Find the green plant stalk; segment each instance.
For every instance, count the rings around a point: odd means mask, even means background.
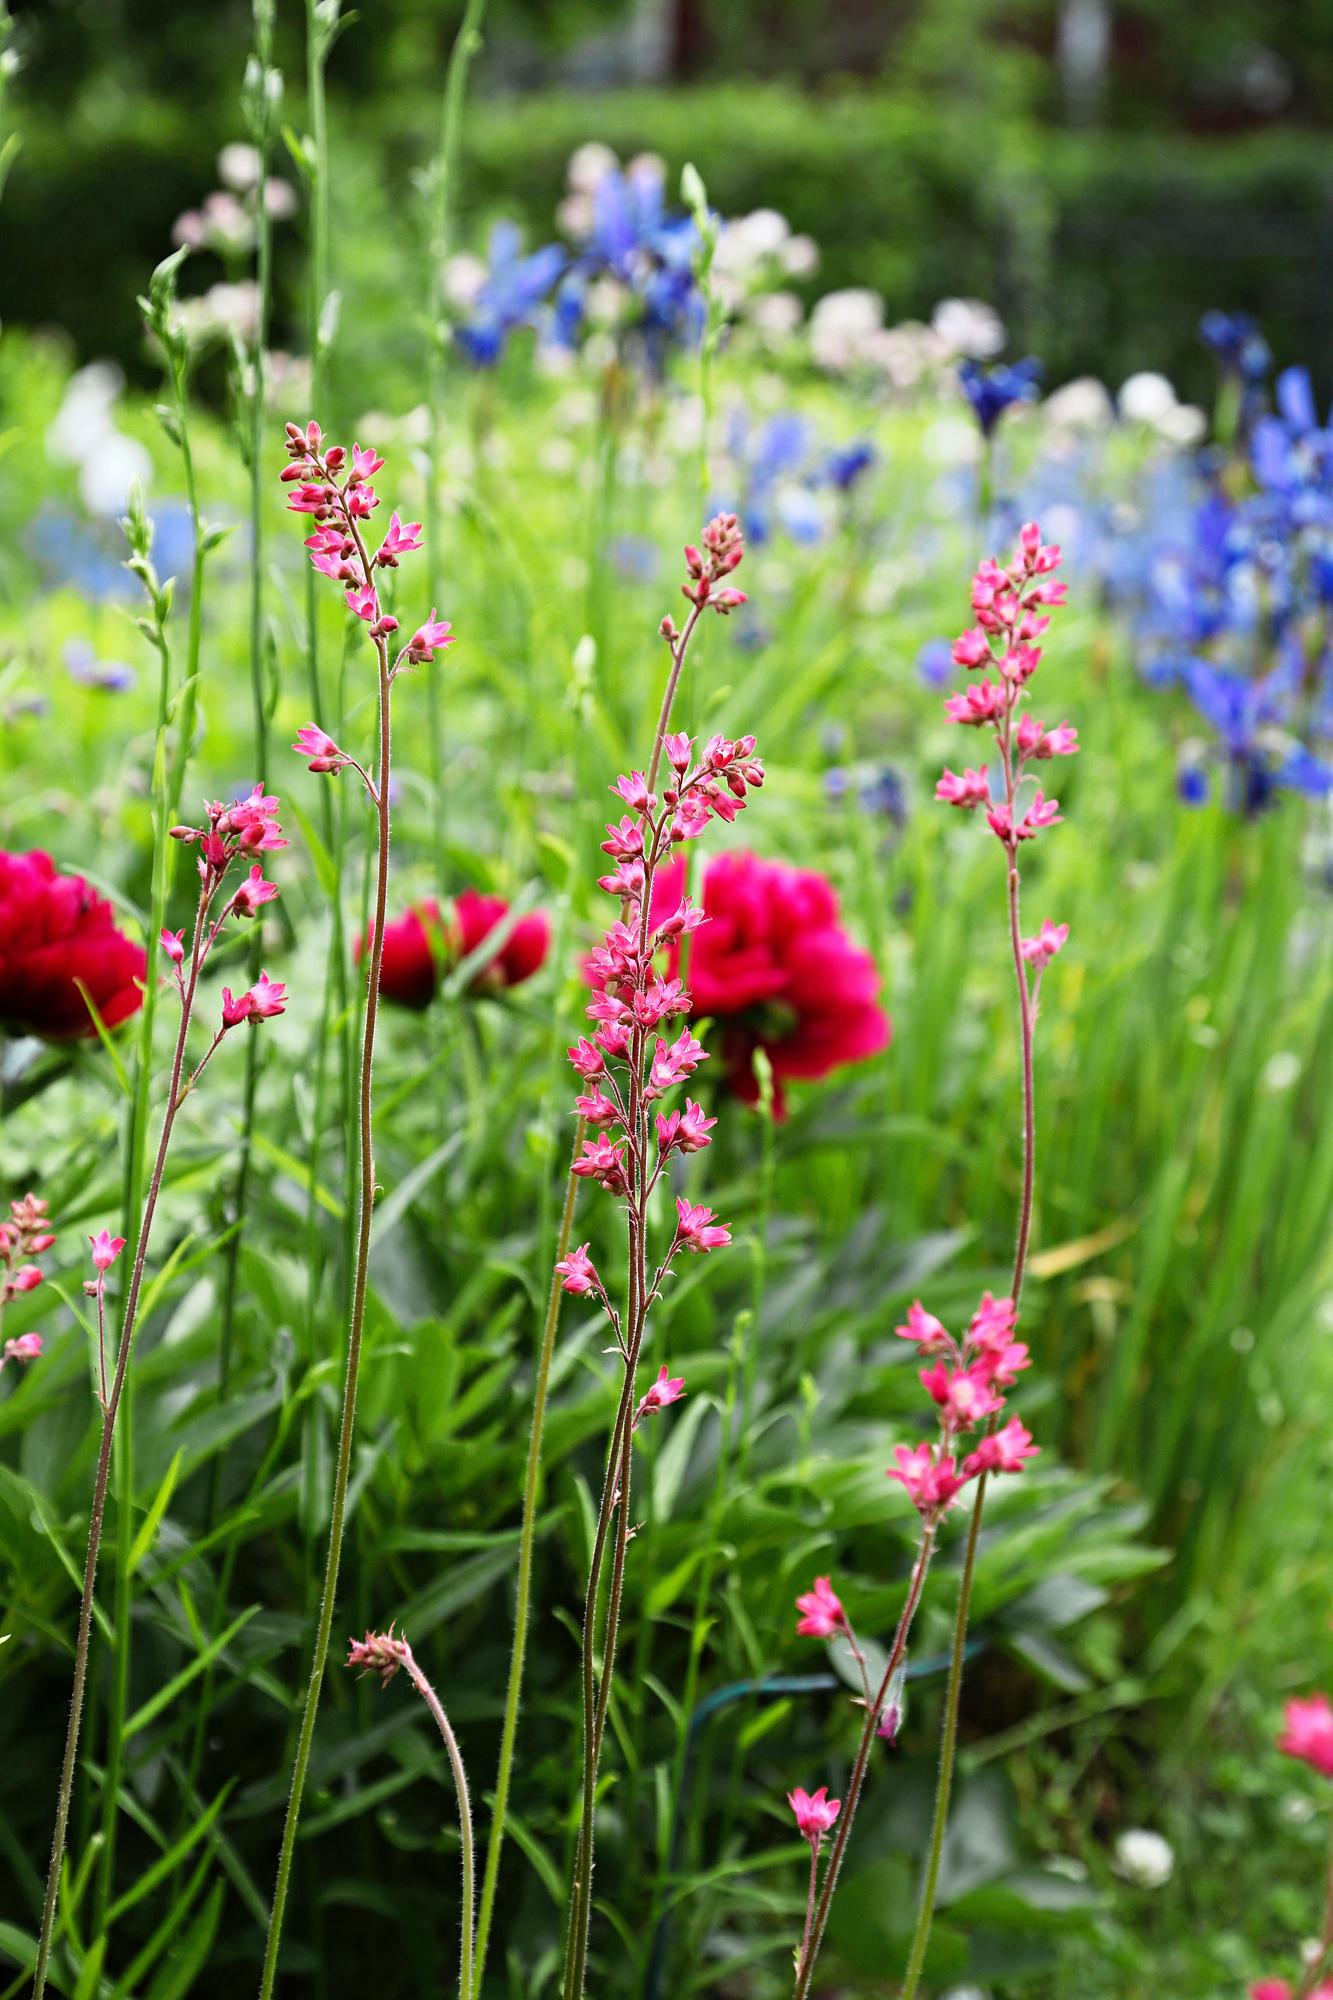
[[[297,1832],[331,1636],[344,1531],[368,1286],[368,1271],[375,1188],[373,1146],[373,1063],[387,907],[391,830],[391,672],[386,639],[377,636],[379,748],[375,797],[377,836],[373,926],[366,962],[366,990],[356,1123],[358,1142],[358,1222],[351,1313],[328,1541],[315,1640],[297,1742],[261,1975],[260,2000],[272,1999]],[[362,538],[353,528],[364,577],[374,575]]]
[[[56,1817],[34,1976],[33,2000],[43,2000],[53,1939],[86,1686],[97,1569],[117,1417],[124,1396],[146,1256],[175,1119],[194,1079],[182,1088],[185,1049],[197,984],[207,901],[201,895],[196,918],[190,977],[184,991],[167,1098],[155,1161],[137,1233],[134,1261],[122,1321],[111,1393],[105,1405],[95,1479],[75,1653],[73,1686],[57,1799]],[[118,1652],[126,1648],[125,1633],[118,1630]]]
[[[955,1766],[962,1683],[971,1600],[988,1477],[984,1472],[978,1480],[965,1548],[942,1721],[940,1761],[927,1859],[916,1923],[900,2000],[913,2000],[924,1965],[933,1919]],[[1032,1219],[1035,1155],[1035,1096],[1033,1071],[1034,999],[1021,949],[1020,882],[1015,850],[1010,851],[1007,883],[1010,941],[1020,1013],[1022,1041],[1023,1139],[1023,1174],[1021,1202],[1010,1296],[1018,1307],[1025,1275]],[[1012,812],[1015,789],[1007,738],[1002,746],[1006,789]],[[992,1417],[987,1434],[996,1427]]]
[[[158,810],[154,844],[151,922],[147,945],[148,967],[152,968],[165,920],[175,851],[166,831],[179,812],[185,771],[193,744],[201,653],[203,582],[208,547],[189,435],[188,362],[182,350],[169,353],[169,372],[192,530],[192,561],[185,669],[175,758],[168,758],[167,723],[171,700],[169,654],[163,622],[158,617],[156,643],[160,660],[158,731],[153,768]],[[102,1842],[94,1891],[95,1935],[109,1904],[114,1876],[123,1749],[123,1724],[128,1706],[132,1650],[131,1640],[133,1513],[133,1385],[124,1383],[120,1420],[113,1433],[113,1482],[116,1499],[116,1569],[113,1618],[116,1640],[102,1795]],[[137,1241],[142,1211],[157,981],[151,970],[146,978],[122,1195],[128,1241]]]
[[[253,0],[258,98],[251,128],[259,156],[256,208],[256,278],[258,295],[248,427],[251,558],[249,644],[255,782],[264,783],[268,775],[268,710],[265,689],[263,638],[263,552],[265,401],[265,371],[272,275],[272,230],[264,191],[269,175],[273,131],[267,87],[271,71],[274,13],[273,0]],[[233,1228],[224,1248],[221,1325],[218,1366],[218,1404],[228,1396],[232,1369],[239,1270],[250,1180],[261,1039],[253,1034],[247,1038],[239,1151],[233,1200]],[[212,1529],[219,1498],[221,1458],[214,1458],[205,1516],[205,1533]],[[259,976],[263,952],[262,927],[254,924],[248,959],[251,983]]]
[[[433,281],[428,400],[429,422],[429,454],[425,498],[427,564],[432,594],[443,591],[443,534],[438,472],[444,460],[443,411],[447,375],[448,335],[444,271],[452,249],[455,196],[468,76],[473,61],[482,46],[480,31],[487,0],[469,0],[450,54],[442,101],[439,143],[430,184],[429,251]],[[427,685],[432,842],[441,899],[446,892],[444,849],[446,836],[444,705],[439,678],[432,674]]]

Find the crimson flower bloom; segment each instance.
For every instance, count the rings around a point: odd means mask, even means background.
[[[106,1027],[121,1023],[141,1007],[147,954],[115,924],[112,906],[82,876],[58,874],[48,853],[11,854],[0,851],[0,1022],[11,1032],[32,1034],[55,1041],[93,1035],[96,1031],[81,984]]]
[[[451,918],[442,918],[439,903],[433,898],[423,899],[386,925],[380,989],[386,999],[411,1009],[424,1010],[437,992],[442,966],[460,961],[475,951],[508,914],[510,905],[503,899],[468,888],[455,899]],[[472,991],[512,987],[531,977],[545,961],[550,945],[550,923],[545,913],[538,911],[521,918],[499,950],[474,975]]]
[[[827,1798],[827,1787],[821,1786],[811,1795],[799,1786],[787,1795],[800,1834],[817,1846],[836,1821],[841,1808],[841,1801]]]
[[[827,1576],[815,1577],[813,1588],[795,1599],[796,1607],[802,1615],[797,1624],[796,1631],[799,1636],[829,1638],[848,1630],[845,1611]]]
[[[721,1054],[730,1088],[747,1103],[758,1099],[752,1056],[757,1048],[765,1049],[775,1074],[775,1115],[785,1116],[783,1083],[793,1079],[816,1079],[882,1051],[891,1040],[891,1020],[877,1000],[879,978],[872,956],[854,945],[840,922],[836,893],[823,875],[744,852],[728,852],[711,861],[703,878],[702,903],[707,920],[694,936],[688,967],[694,1013],[719,1021]],[[681,903],[685,865],[680,861],[656,874],[654,905],[664,919]]]

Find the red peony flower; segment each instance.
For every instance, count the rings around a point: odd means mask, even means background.
[[[386,999],[406,1007],[423,1011],[437,992],[441,969],[470,955],[509,913],[506,900],[469,889],[457,896],[450,919],[442,919],[438,901],[426,898],[386,925],[380,990]],[[535,912],[520,919],[499,951],[476,972],[471,986],[474,991],[515,986],[530,977],[544,963],[550,944],[550,925],[545,913]]]
[[[105,1025],[113,1028],[142,1006],[147,954],[115,924],[112,906],[80,875],[59,875],[48,853],[11,854],[0,851],[0,1021],[6,1030],[56,1040],[95,1035],[96,1029],[80,981]]]
[[[818,1078],[884,1050],[891,1037],[891,1021],[877,999],[879,976],[871,955],[854,945],[840,923],[835,891],[824,876],[744,852],[728,852],[710,862],[703,877],[702,904],[708,920],[693,936],[687,974],[695,1014],[717,1019],[728,1084],[747,1103],[758,1100],[752,1054],[762,1046],[773,1065],[776,1115],[784,1116],[783,1081]],[[654,885],[655,913],[668,914],[679,904],[684,882],[683,860],[659,872]]]

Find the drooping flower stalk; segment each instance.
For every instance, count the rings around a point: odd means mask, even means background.
[[[531,1601],[531,1581],[547,1395],[563,1291],[562,1272],[569,1250],[587,1126],[582,1114],[577,1119],[537,1367],[520,1528],[515,1618],[490,1834],[487,1845],[478,1919],[476,1963],[478,1988],[483,1980],[506,1829],[507,1809],[517,1738]],[[668,617],[660,629],[670,649],[670,660],[645,784],[651,792],[656,786],[682,670],[702,611],[740,560],[740,537],[733,520],[726,534],[736,536],[735,550],[724,554],[710,546],[688,588],[692,609],[680,631]],[[742,593],[728,589],[727,602],[716,607],[725,614],[741,600]],[[723,540],[718,523],[710,523],[705,539]],[[708,585],[701,598],[696,595],[706,576]]]
[[[1032,1219],[1035,1123],[1032,1052],[1040,974],[1068,936],[1067,926],[1046,923],[1034,939],[1021,938],[1018,847],[1058,820],[1058,804],[1036,789],[1030,804],[1019,801],[1030,763],[1077,752],[1077,733],[1065,723],[1049,730],[1020,707],[1042,656],[1036,644],[1065,595],[1065,585],[1048,580],[1061,559],[1058,547],[1043,545],[1036,524],[1026,524],[1009,567],[988,559],[972,579],[972,604],[978,623],[955,643],[952,656],[960,667],[997,667],[1000,681],[985,680],[948,699],[945,712],[960,725],[991,728],[999,755],[1003,797],[993,803],[987,770],[944,771],[936,798],[969,811],[986,806],[988,823],[1006,854],[1009,926],[1020,1004],[1024,1109],[1024,1162],[1014,1273],[1008,1297],[997,1300],[986,1292],[961,1341],[916,1300],[898,1331],[929,1362],[920,1379],[940,1415],[937,1442],[898,1447],[890,1476],[904,1485],[923,1523],[906,1599],[878,1692],[869,1704],[821,1894],[797,1970],[793,2000],[806,2000],[876,1735],[883,1729],[943,1518],[968,1483],[975,1482],[945,1709],[943,1746],[930,1847],[903,2000],[910,2000],[923,1964],[935,1899],[951,1781],[972,1581],[986,1486],[992,1472],[1018,1473],[1037,1448],[1017,1417],[1000,1424],[1005,1395],[1031,1357],[1015,1336]],[[962,1436],[984,1425],[981,1438],[964,1458],[956,1449]],[[801,1599],[807,1631],[812,1613]]]
[[[392,1625],[385,1634],[367,1633],[363,1641],[351,1641],[347,1666],[375,1674],[385,1687],[401,1665],[423,1698],[441,1734],[452,1771],[459,1809],[462,1870],[462,1901],[460,1967],[460,2000],[471,2000],[477,1984],[474,1979],[475,1915],[475,1850],[469,1791],[464,1763],[456,1736],[433,1686],[416,1661],[405,1636],[395,1634]]]
[[[336,775],[349,767],[359,773],[374,814],[376,837],[373,919],[364,965],[366,985],[357,1100],[357,1228],[351,1308],[327,1550],[313,1650],[299,1729],[266,1942],[260,1993],[267,2000],[273,1991],[296,1838],[332,1628],[345,1523],[365,1314],[375,1185],[373,1147],[373,1065],[387,909],[391,827],[391,695],[396,676],[407,666],[427,663],[453,640],[448,623],[431,615],[402,646],[390,649],[399,621],[381,605],[377,579],[422,545],[420,524],[403,524],[396,512],[374,554],[367,547],[364,525],[380,504],[371,482],[385,462],[372,448],[326,445],[319,425],[313,421],[304,430],[290,422],[285,429],[290,462],[280,477],[292,488],[288,509],[310,518],[315,529],[306,541],[314,570],[344,586],[345,605],[367,628],[376,660],[378,737],[374,776],[314,722],[301,729],[294,747],[315,774]]]
[[[34,2000],[41,2000],[47,1979],[86,1686],[96,1575],[117,1418],[126,1383],[147,1254],[166,1161],[178,1114],[227,1034],[243,1022],[254,1024],[285,1011],[285,988],[262,974],[251,988],[236,998],[224,988],[221,1024],[200,1061],[186,1072],[186,1049],[200,975],[228,917],[252,917],[279,892],[263,878],[262,864],[252,862],[247,878],[223,898],[224,883],[234,862],[287,846],[277,821],[278,801],[257,788],[240,804],[210,806],[204,825],[172,828],[173,838],[199,846],[200,893],[191,943],[187,949],[183,934],[162,930],[159,943],[172,967],[180,1015],[157,1151],[142,1211],[109,1393],[101,1400],[102,1432],[95,1477],[75,1655],[73,1690],[57,1799],[56,1820],[34,1979]],[[100,1286],[118,1251],[101,1264],[108,1245],[93,1242],[101,1314]],[[210,914],[221,899],[220,914]]]
[[[574,1108],[598,1137],[583,1142],[572,1173],[597,1183],[622,1204],[626,1236],[624,1303],[614,1305],[584,1243],[557,1265],[565,1290],[596,1300],[608,1319],[624,1371],[595,1529],[585,1601],[582,1646],[583,1769],[563,1987],[564,2000],[582,2000],[590,1925],[597,1777],[613,1681],[628,1543],[633,1441],[641,1422],[678,1398],[685,1385],[664,1366],[644,1395],[637,1393],[637,1370],[652,1306],[679,1254],[712,1252],[731,1240],[710,1209],[677,1196],[675,1229],[658,1261],[650,1251],[650,1202],[674,1155],[705,1149],[713,1121],[688,1097],[683,1110],[652,1114],[651,1106],[691,1075],[707,1053],[686,1027],[670,1042],[657,1030],[691,1007],[681,979],[657,973],[657,954],[687,936],[704,919],[687,898],[654,908],[654,883],[672,848],[701,834],[713,816],[731,822],[763,779],[752,736],[733,741],[715,735],[696,758],[693,738],[666,729],[690,635],[709,606],[725,616],[744,596],[723,582],[743,558],[742,534],[734,516],[719,516],[705,529],[704,550],[687,547],[689,616],[680,634],[669,617],[660,628],[673,653],[650,770],[620,777],[611,789],[629,809],[601,844],[614,866],[598,883],[622,908],[588,963],[595,994],[587,1012],[598,1026],[569,1052],[572,1065],[585,1087]],[[602,1577],[610,1549],[610,1575],[599,1677],[597,1631]],[[664,762],[669,774],[659,799],[657,787]]]

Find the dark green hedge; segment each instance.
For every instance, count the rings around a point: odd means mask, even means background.
[[[1169,136],[1079,136],[991,118],[974,108],[859,90],[804,97],[775,86],[741,84],[690,91],[545,96],[474,104],[465,141],[464,221],[476,233],[498,212],[521,215],[536,238],[549,234],[569,152],[583,139],[600,138],[625,155],[646,147],[663,153],[674,171],[693,158],[724,213],[774,205],[822,245],[819,289],[865,283],[884,293],[893,317],[925,314],[937,297],[962,293],[993,299],[1011,322],[1017,346],[1044,355],[1054,381],[1087,370],[1116,381],[1137,367],[1161,366],[1198,391],[1209,377],[1194,331],[1208,306],[1246,307],[1261,316],[1281,359],[1307,359],[1326,378],[1333,363],[1333,142],[1321,134],[1288,130],[1209,142]],[[29,112],[24,147],[6,195],[3,310],[10,319],[66,325],[82,354],[113,353],[134,365],[138,344],[133,295],[166,243],[173,216],[211,186],[212,154],[235,125],[221,118],[216,129],[161,104],[104,101],[51,120]],[[426,91],[370,114],[350,109],[335,124],[358,149],[341,167],[343,198],[357,175],[359,211],[406,232],[412,171],[426,154],[437,103]],[[365,176],[380,180],[381,198],[365,204]],[[383,274],[386,245],[366,259]],[[355,223],[341,248],[355,257]]]

